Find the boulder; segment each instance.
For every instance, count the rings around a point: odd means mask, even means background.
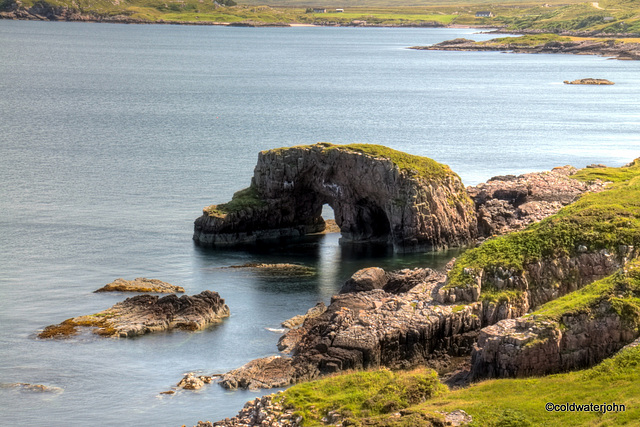
[[[375,289],[382,289],[387,283],[388,279],[384,270],[378,267],[368,267],[360,270],[353,274],[349,280],[342,286],[339,293],[359,292],[368,291]]]

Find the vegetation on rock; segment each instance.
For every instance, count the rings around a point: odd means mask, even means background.
[[[204,213],[210,216],[223,218],[227,215],[234,212],[238,212],[242,210],[254,208],[262,208],[266,203],[262,200],[255,187],[251,186],[250,187],[237,191],[232,197],[231,201],[223,204],[207,206],[203,210]]]
[[[595,308],[600,307],[600,302],[607,301],[612,309],[622,318],[633,324],[640,324],[640,258],[631,262],[623,269],[610,276],[590,284],[580,289],[543,305],[533,312],[525,316],[539,321],[550,320],[561,322],[563,316],[569,314],[573,315],[584,312],[596,316],[606,314],[601,312],[592,312]]]
[[[580,250],[593,252],[604,249],[616,254],[621,245],[636,246],[640,243],[640,168],[637,161],[632,166],[620,168],[592,169],[580,172],[576,175],[577,179],[589,180],[596,177],[618,181],[602,192],[583,195],[578,201],[563,208],[557,214],[531,226],[520,232],[488,240],[479,247],[467,251],[459,257],[449,274],[449,287],[472,285],[473,275],[483,270],[488,273],[499,267],[521,272],[526,264],[538,261],[542,259],[577,255]]]
[[[334,412],[340,419],[349,419],[354,423],[363,418],[376,418],[388,415],[418,404],[446,392],[447,388],[438,379],[435,371],[423,368],[407,372],[393,372],[386,370],[355,372],[299,384],[288,389],[281,397],[286,407],[293,407],[298,410],[296,414],[303,417],[303,425],[320,425],[329,412]],[[439,419],[443,418],[433,413],[434,418]]]
[[[398,372],[380,371],[346,374],[297,385],[284,392],[282,398],[285,404],[304,417],[303,426],[323,425],[321,421],[331,411],[335,411],[354,425],[400,425],[405,416],[399,418],[394,415],[398,410],[386,411],[380,402],[402,402],[407,405],[401,413],[416,417],[422,414],[420,425],[442,425],[443,414],[462,409],[474,419],[470,426],[506,426],[631,425],[637,423],[640,418],[640,407],[637,403],[640,390],[640,347],[629,347],[591,369],[537,378],[490,380],[474,384],[467,388],[451,391],[447,391],[437,380],[434,373],[429,371]],[[575,403],[580,404],[611,404],[624,405],[624,411],[595,411],[561,412],[547,411],[544,406],[549,402],[557,404]],[[414,396],[427,400],[422,403],[415,403],[406,396]]]

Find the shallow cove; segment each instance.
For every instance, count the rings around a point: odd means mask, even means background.
[[[191,241],[194,220],[204,206],[229,200],[234,192],[247,186],[259,150],[321,141],[377,143],[446,163],[469,185],[496,175],[548,169],[558,165],[602,163],[617,167],[637,157],[640,87],[636,63],[575,56],[410,51],[406,47],[471,35],[475,30],[449,29],[289,28],[259,29],[0,21],[0,213],[0,326],[0,383],[26,382],[64,388],[63,393],[30,393],[0,386],[0,418],[8,425],[84,426],[89,424],[174,426],[233,416],[255,392],[227,392],[213,385],[200,392],[156,397],[179,381],[183,373],[197,369],[206,374],[228,371],[254,358],[275,354],[278,334],[265,330],[335,294],[344,280],[361,267],[377,265],[387,268],[443,265],[449,257],[440,255],[389,256],[385,251],[352,252],[338,246],[338,234],[328,235],[315,243],[254,251],[214,251],[198,249]],[[219,292],[233,313],[223,324],[199,333],[168,333],[127,340],[99,340],[88,334],[71,341],[34,340],[37,329],[73,316],[100,311],[127,297],[120,294],[93,294],[94,290],[117,278],[150,277],[182,286],[189,295],[209,289]],[[301,263],[318,269],[318,275],[301,279],[280,279],[245,270],[219,268],[248,263]],[[612,87],[568,87],[561,82],[594,74],[617,82]]]

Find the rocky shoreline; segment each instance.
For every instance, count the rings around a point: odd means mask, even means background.
[[[507,264],[464,268],[462,286],[456,282],[460,263],[468,262],[469,257],[452,261],[445,272],[422,269],[389,272],[373,267],[356,272],[326,308],[320,307],[298,327],[289,330],[280,338],[279,349],[290,354],[255,360],[222,376],[219,383],[226,388],[262,388],[283,387],[333,374],[379,368],[406,369],[418,366],[430,366],[445,374],[451,387],[487,378],[542,375],[589,367],[614,354],[637,338],[640,322],[636,304],[640,294],[640,263],[635,245],[619,244],[619,238],[613,238],[612,245],[604,248],[586,243],[575,245],[568,253],[524,259],[521,267],[511,267]],[[485,183],[467,189],[476,206],[480,239],[505,234],[504,241],[518,241],[521,237],[531,239],[532,224],[562,224],[563,207],[588,194],[566,212],[583,212],[602,222],[595,203],[624,203],[625,185],[610,186],[591,176],[608,177],[621,172],[634,177],[640,164],[637,160],[618,169],[597,165],[579,171],[569,167],[556,168],[552,171],[514,176],[495,177]],[[255,417],[262,407],[254,402],[248,404],[238,418],[224,420],[214,425],[260,425]],[[635,232],[630,224],[620,224],[624,234]],[[470,362],[461,365],[448,362],[456,356]],[[633,242],[640,243],[640,236],[633,234]],[[633,201],[625,209],[636,209]],[[600,232],[596,221],[593,233]],[[487,240],[495,246],[496,239]]]
[[[612,39],[569,41],[565,42],[553,41],[541,44],[531,46],[527,46],[513,42],[498,42],[494,43],[484,42],[480,43],[472,40],[461,38],[446,41],[429,46],[415,46],[410,49],[423,50],[464,51],[491,51],[534,54],[538,53],[551,54],[561,54],[594,55],[608,57],[623,60],[636,60],[640,59],[640,43],[619,43]]]

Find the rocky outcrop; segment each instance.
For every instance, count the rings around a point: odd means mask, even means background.
[[[565,80],[563,83],[565,84],[578,85],[614,85],[615,83],[608,80],[604,79],[584,78],[586,79],[581,79],[570,81]]]
[[[237,369],[224,374],[220,379],[220,383],[224,388],[233,389],[239,388],[246,389],[276,388],[289,386],[294,383],[298,376],[291,363],[291,359],[278,356],[274,356],[261,359],[256,359]]]
[[[325,312],[327,308],[324,302],[319,302],[313,307],[308,310],[306,314],[294,316],[294,317],[283,322],[282,322],[281,326],[288,329],[292,329],[298,327],[303,324],[304,321],[309,318],[314,318],[319,316]]]
[[[555,53],[566,54],[595,55],[627,60],[636,60],[640,59],[640,43],[630,43],[632,42],[618,43],[612,39],[594,39],[564,42],[556,41],[534,45],[519,44],[516,38],[512,38],[512,42],[496,42],[492,40],[487,42],[477,42],[467,39],[460,38],[452,40],[446,41],[430,46],[415,46],[411,49],[426,50],[467,51],[505,51],[517,53]]]
[[[204,214],[195,221],[194,240],[203,246],[218,246],[254,243],[289,237],[297,237],[323,230],[325,226],[321,214],[322,206],[327,203],[334,209],[336,222],[341,229],[341,243],[378,242],[393,245],[396,251],[404,252],[462,245],[470,242],[476,235],[476,222],[474,208],[458,176],[447,167],[427,158],[409,155],[380,146],[362,144],[342,146],[321,143],[315,145],[265,151],[260,153],[250,187],[235,194],[231,202],[204,208]]]
[[[359,270],[353,274],[351,278],[345,282],[339,293],[363,292],[376,289],[380,289],[392,294],[398,294],[406,292],[421,283],[425,282],[434,272],[430,269],[421,268],[411,269],[406,269],[390,272],[386,272],[382,269],[377,267],[372,267]]]
[[[177,385],[177,388],[180,388],[188,390],[197,390],[202,388],[206,384],[210,384],[213,380],[211,376],[199,376],[191,372],[187,373]]]
[[[520,319],[512,319],[504,320],[482,330],[472,356],[472,375],[473,379],[490,378],[539,376],[590,367],[615,353],[638,336],[636,324],[631,325],[623,322],[619,315],[613,313],[595,318],[586,313],[574,315],[568,314],[563,317],[562,325],[551,321],[538,323],[534,320]],[[610,312],[610,308],[604,304],[596,309]]]
[[[290,408],[286,408],[278,397],[282,392],[260,397],[246,403],[244,407],[237,416],[213,423],[200,421],[196,427],[261,427],[265,426],[274,427],[297,427],[302,425],[303,417],[294,414],[294,410]]]
[[[397,273],[411,280],[421,276],[425,278],[407,292],[392,294],[380,289],[340,294],[333,297],[330,305],[322,315],[306,320],[302,326],[285,334],[281,339],[287,342],[287,348],[292,350],[292,357],[274,357],[256,360],[223,376],[221,383],[226,388],[247,387],[282,387],[299,381],[312,379],[322,375],[353,369],[364,369],[381,367],[398,368],[407,368],[448,355],[468,355],[478,332],[482,327],[502,319],[522,316],[526,311],[526,301],[477,302],[464,305],[443,305],[437,301],[440,289],[445,283],[445,275],[428,269],[417,269]]]
[[[127,292],[150,293],[184,293],[185,291],[183,287],[167,283],[156,279],[138,278],[131,281],[119,278],[114,281],[95,291],[96,293],[105,292]]]
[[[580,290],[544,305],[534,312],[522,318],[503,320],[482,330],[472,352],[472,378],[536,376],[589,367],[612,355],[639,336],[640,314],[637,303],[640,292],[640,261],[636,260],[611,276],[595,282]]]
[[[564,166],[545,172],[529,173],[517,176],[511,175],[494,177],[476,186],[467,187],[469,194],[475,203],[478,221],[478,236],[483,237],[505,234],[523,229],[530,224],[541,220],[556,213],[564,206],[573,202],[581,195],[587,192],[596,192],[604,190],[604,183],[600,181],[587,183],[570,178],[578,170],[570,166]]]
[[[545,259],[525,264],[522,270],[492,266],[486,269],[480,270],[468,269],[467,274],[469,278],[470,285],[465,287],[441,288],[437,297],[442,303],[467,302],[478,301],[483,289],[489,289],[495,292],[512,291],[519,292],[526,301],[527,309],[534,308],[581,288],[594,281],[608,276],[623,266],[631,259],[635,258],[637,251],[633,246],[620,245],[617,253],[611,253],[605,249],[595,252],[590,252],[586,246],[578,248],[582,253],[573,257],[566,256],[549,259]]]
[[[150,295],[141,295],[129,298],[104,311],[91,315],[76,317],[67,320],[58,325],[50,325],[39,334],[39,338],[63,338],[73,335],[78,332],[78,327],[88,327],[93,328],[93,332],[101,336],[121,337],[125,338],[174,329],[199,330],[213,323],[220,322],[222,318],[229,316],[229,309],[217,292],[205,291],[197,295],[177,297],[176,295],[169,295],[161,298]]]

